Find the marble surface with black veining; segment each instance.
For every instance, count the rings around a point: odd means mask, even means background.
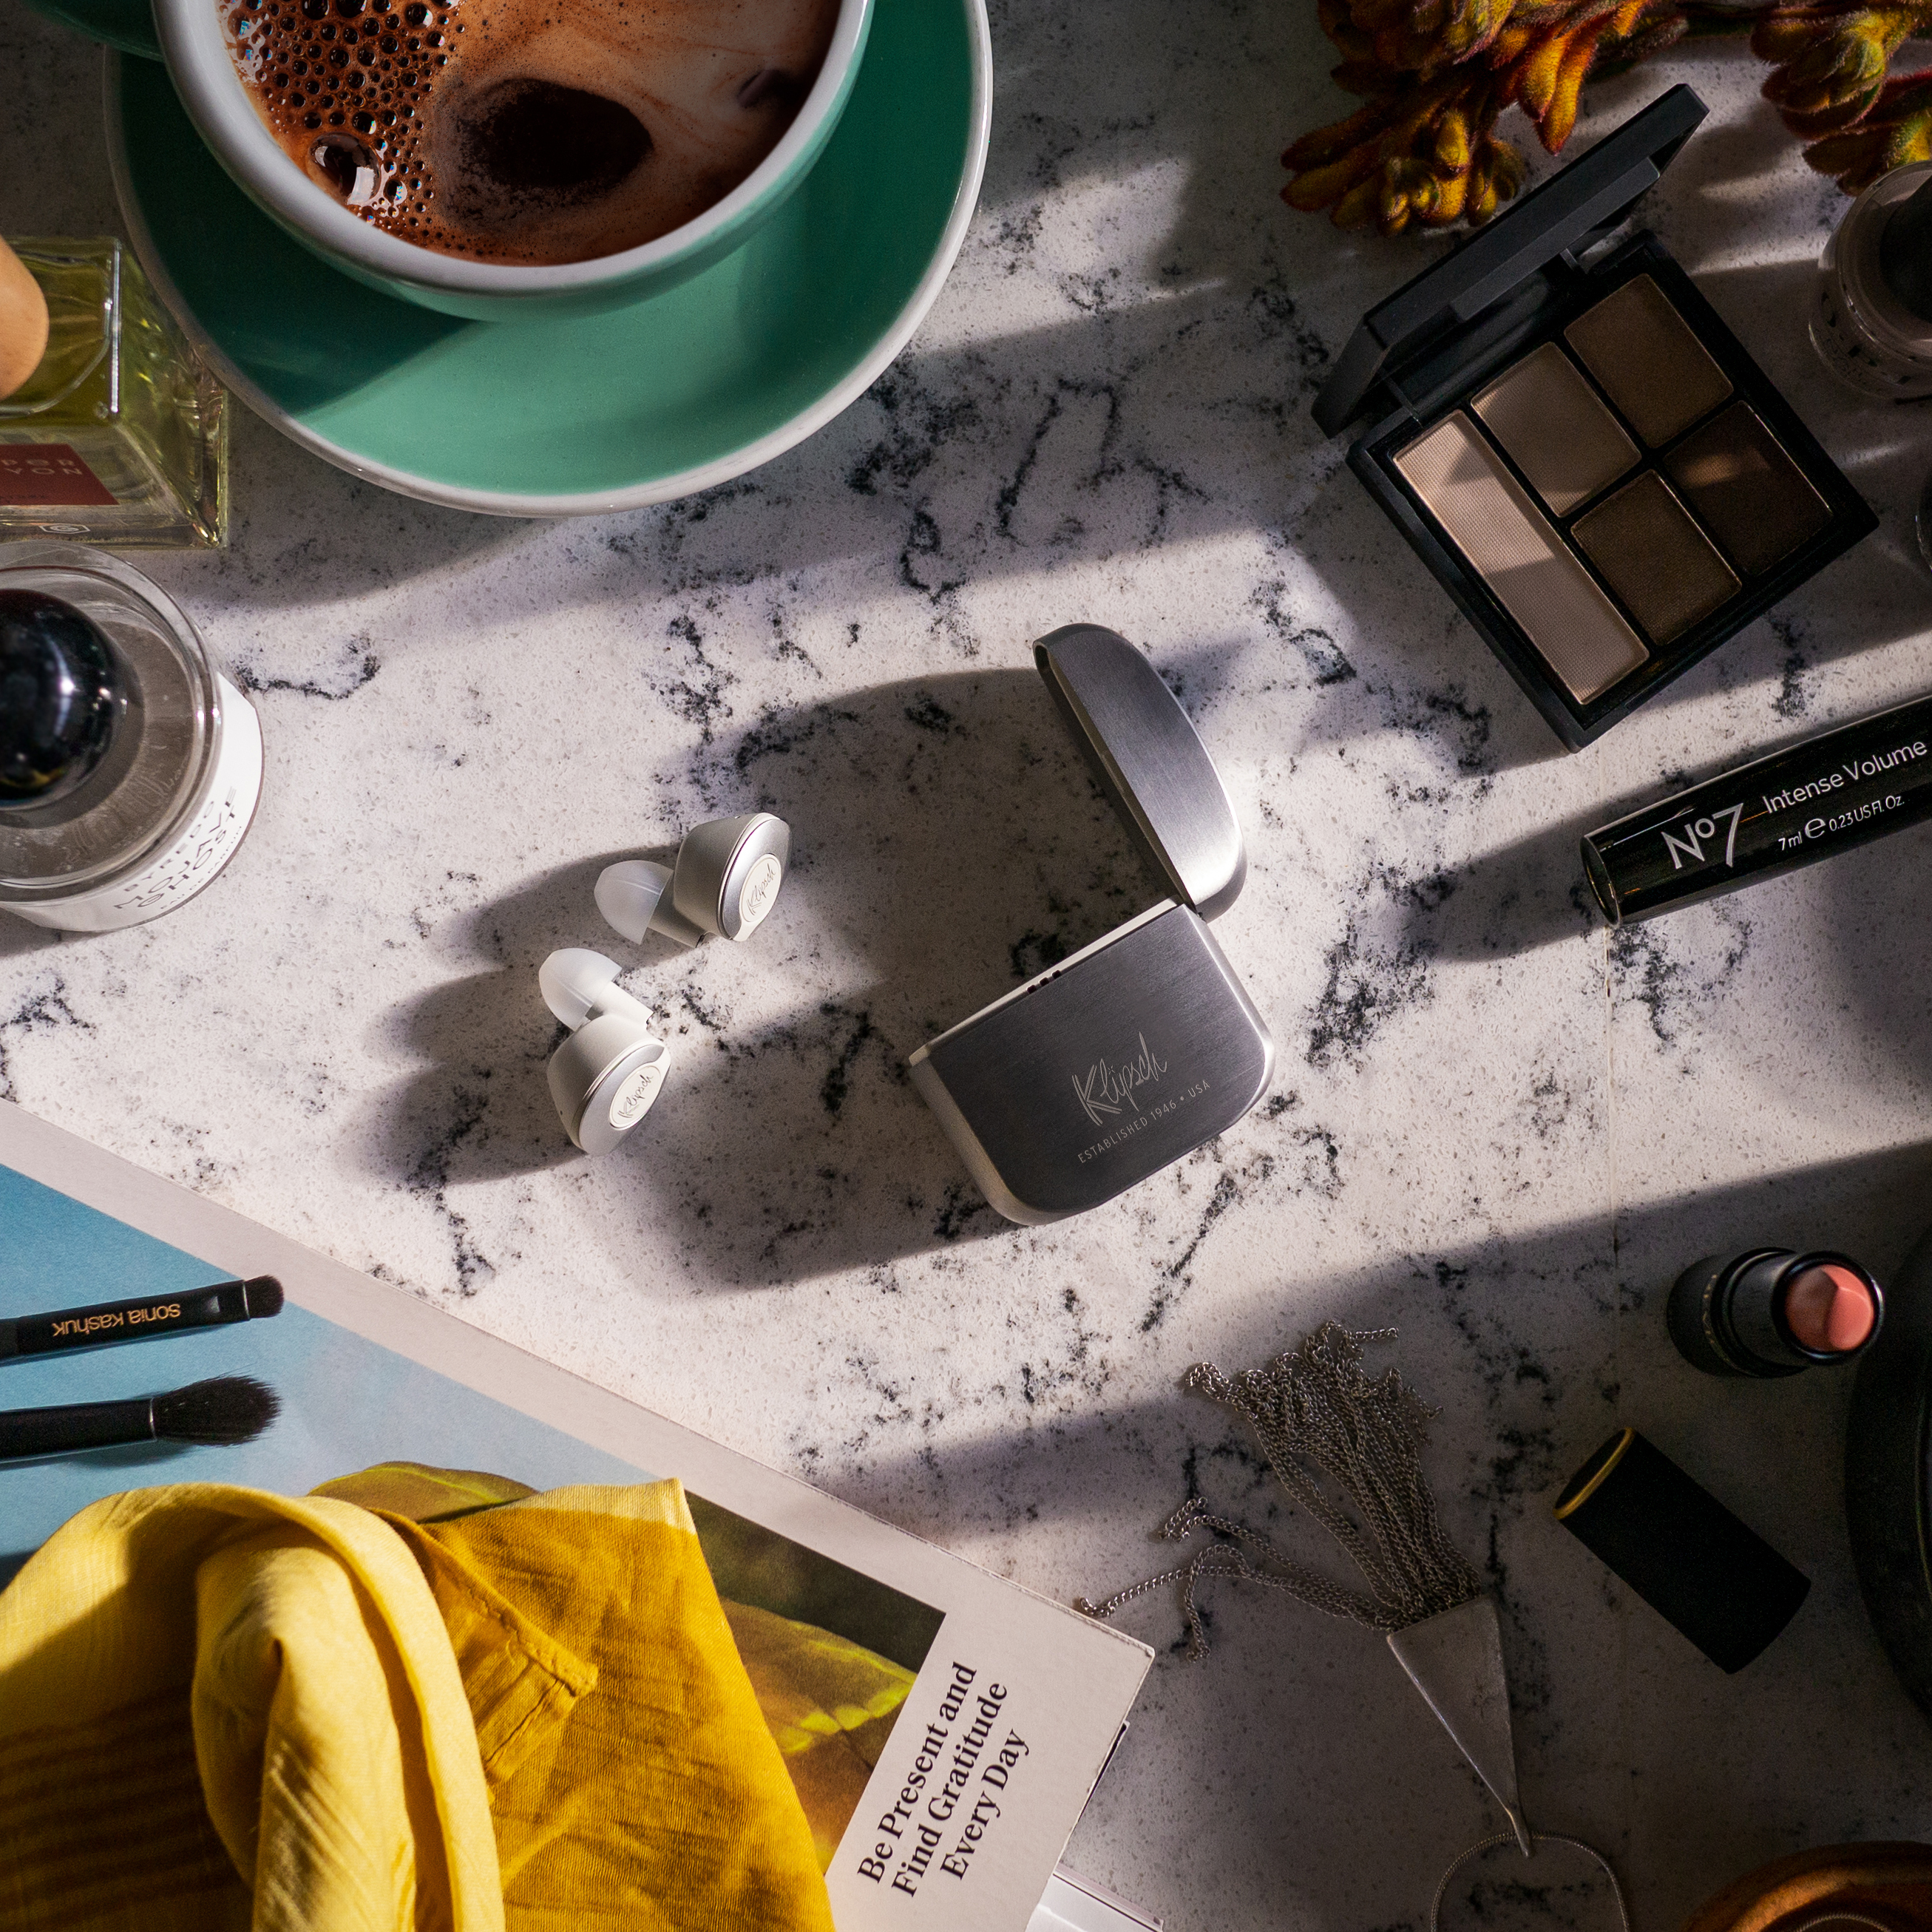
[[[1682,78],[1714,106],[1645,212],[1881,514],[1879,533],[1586,752],[1567,755],[1318,433],[1307,404],[1357,317],[1435,244],[1346,236],[1278,201],[1284,140],[1346,110],[1308,0],[1051,4],[999,7],[993,152],[958,268],[908,352],[840,419],[763,471],[670,507],[553,525],[432,510],[354,482],[241,416],[232,549],[151,563],[260,710],[268,763],[260,818],[225,878],[178,914],[116,937],[66,939],[0,921],[0,1095],[491,1330],[1062,1599],[1130,1583],[1168,1557],[1150,1534],[1192,1490],[1344,1574],[1222,1412],[1179,1389],[1190,1363],[1258,1364],[1328,1318],[1400,1330],[1382,1350],[1440,1410],[1429,1463],[1447,1522],[1499,1594],[1529,1816],[1610,1852],[1649,1932],[1759,1860],[1834,1839],[1932,1836],[1932,1734],[1894,1682],[1860,1610],[1839,1501],[1847,1376],[1720,1385],[1684,1366],[1663,1333],[1663,1289],[1697,1255],[1771,1243],[1840,1246],[1889,1269],[1932,1210],[1924,1107],[1932,1072],[1926,830],[1610,938],[1583,904],[1576,836],[1682,777],[1926,688],[1932,584],[1911,542],[1932,416],[1862,406],[1816,367],[1803,326],[1813,262],[1842,203],[1780,130],[1742,46],[1672,58],[1592,89],[1580,143]],[[920,1042],[1153,898],[1031,670],[1030,639],[1074,619],[1114,625],[1151,654],[1220,763],[1250,842],[1247,890],[1217,929],[1279,1046],[1268,1097],[1221,1140],[1094,1214],[1037,1230],[1010,1227],[982,1204],[904,1075]],[[1442,1867],[1499,1820],[1377,1637],[1275,1598],[1224,1588],[1210,1596],[1210,1654],[1190,1664],[1165,1594],[1126,1613],[1162,1655],[1068,1860],[1184,1928],[1420,1928]],[[1636,1424],[1815,1580],[1796,1622],[1756,1665],[1721,1676],[1551,1521],[1550,1502],[1572,1468],[1620,1422]],[[547,1096],[538,961],[574,944],[607,947],[674,1045],[675,1075],[644,1130],[601,1162],[572,1156]],[[749,946],[629,946],[602,928],[590,888],[611,856],[664,850],[695,820],[760,806],[792,822],[796,859],[777,912]],[[92,52],[0,0],[0,231],[89,232],[115,228]],[[1504,1864],[1482,1902],[1587,1927],[1612,1922],[1573,1866],[1524,1888]]]

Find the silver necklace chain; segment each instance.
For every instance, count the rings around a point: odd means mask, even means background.
[[[1601,1869],[1609,1882],[1622,1932],[1630,1932],[1630,1922],[1622,1888],[1608,1859],[1594,1848],[1580,1839],[1563,1834],[1532,1832],[1529,1835],[1533,1848],[1547,1844],[1566,1846],[1585,1853]],[[1506,1832],[1490,1836],[1460,1854],[1444,1871],[1430,1904],[1428,1922],[1429,1932],[1440,1932],[1439,1913],[1454,1874],[1472,1859],[1486,1852],[1505,1845],[1514,1846],[1517,1842],[1514,1832]]]
[[[1162,1539],[1179,1542],[1200,1528],[1227,1538],[1201,1548],[1192,1559],[1095,1602],[1078,1597],[1074,1607],[1101,1619],[1148,1592],[1179,1580],[1193,1658],[1208,1648],[1196,1596],[1203,1580],[1220,1577],[1261,1584],[1323,1612],[1385,1632],[1400,1629],[1476,1597],[1483,1588],[1480,1575],[1448,1540],[1421,1468],[1420,1451],[1434,1414],[1392,1369],[1372,1381],[1360,1369],[1363,1344],[1394,1339],[1393,1328],[1354,1333],[1330,1321],[1302,1345],[1258,1370],[1228,1376],[1209,1363],[1195,1365],[1184,1385],[1235,1411],[1250,1424],[1283,1490],[1350,1556],[1369,1588],[1352,1590],[1303,1565],[1264,1534],[1211,1512],[1199,1497],[1190,1498],[1161,1528]]]
[[[1237,1412],[1250,1425],[1288,1498],[1322,1527],[1353,1562],[1367,1588],[1351,1588],[1304,1565],[1265,1534],[1213,1512],[1199,1496],[1190,1497],[1161,1527],[1162,1539],[1180,1543],[1202,1529],[1220,1539],[1198,1549],[1190,1560],[1094,1601],[1078,1596],[1075,1608],[1102,1620],[1148,1592],[1178,1581],[1190,1636],[1189,1656],[1199,1658],[1208,1647],[1196,1592],[1210,1578],[1258,1583],[1320,1611],[1385,1632],[1397,1631],[1477,1598],[1484,1588],[1480,1574],[1449,1540],[1421,1466],[1420,1450],[1436,1412],[1392,1369],[1372,1380],[1361,1369],[1364,1344],[1394,1340],[1393,1328],[1356,1333],[1329,1321],[1301,1345],[1257,1370],[1228,1375],[1209,1363],[1196,1364],[1184,1385]],[[1592,1858],[1608,1876],[1623,1932],[1630,1932],[1623,1894],[1608,1859],[1582,1840],[1558,1834],[1531,1833],[1531,1843],[1569,1845]],[[1504,1832],[1464,1852],[1444,1873],[1430,1908],[1428,1932],[1439,1932],[1439,1910],[1455,1873],[1472,1857],[1517,1839]]]

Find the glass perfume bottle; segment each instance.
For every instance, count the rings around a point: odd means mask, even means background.
[[[218,546],[227,537],[227,396],[157,299],[131,252],[113,237],[76,240],[24,238],[10,244],[46,297],[50,327],[46,353],[25,384],[0,401],[0,536],[83,538],[116,548]]]

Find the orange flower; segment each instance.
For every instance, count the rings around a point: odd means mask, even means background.
[[[1895,168],[1932,159],[1932,72],[1892,77],[1881,89],[1877,98],[1855,128],[1816,141],[1806,151],[1807,162],[1820,172],[1833,176],[1845,193],[1854,195]]]
[[[1678,36],[1685,21],[1671,0],[1320,0],[1322,25],[1348,58],[1334,71],[1338,82],[1371,101],[1346,120],[1302,136],[1282,158],[1294,177],[1282,193],[1291,206],[1310,211],[1325,208],[1342,227],[1374,225],[1390,236],[1415,223],[1432,227],[1486,220],[1518,190],[1526,173],[1520,153],[1491,131],[1504,106],[1521,105],[1548,152],[1558,152],[1574,129],[1582,82],[1599,63],[1628,64]]]
[[[1519,190],[1526,170],[1518,149],[1492,130],[1506,107],[1520,107],[1547,152],[1560,152],[1575,128],[1582,86],[1590,76],[1627,68],[1690,33],[1750,33],[1754,51],[1774,66],[1762,88],[1791,130],[1808,142],[1807,161],[1853,194],[1894,167],[1932,158],[1932,70],[1896,76],[1889,70],[1907,40],[1932,37],[1932,0],[1901,0],[1901,4],[1772,6],[1754,11],[1711,0],[1317,0],[1321,26],[1343,56],[1333,78],[1367,104],[1353,115],[1294,141],[1282,157],[1292,177],[1282,196],[1296,208],[1327,211],[1345,228],[1374,224],[1383,234],[1486,220]]]

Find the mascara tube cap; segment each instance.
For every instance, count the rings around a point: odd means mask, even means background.
[[[1732,1674],[1754,1660],[1788,1623],[1809,1590],[1808,1580],[1634,1429],[1624,1429],[1608,1439],[1573,1478],[1554,1506],[1556,1518],[1639,1595],[1722,1670]]]

